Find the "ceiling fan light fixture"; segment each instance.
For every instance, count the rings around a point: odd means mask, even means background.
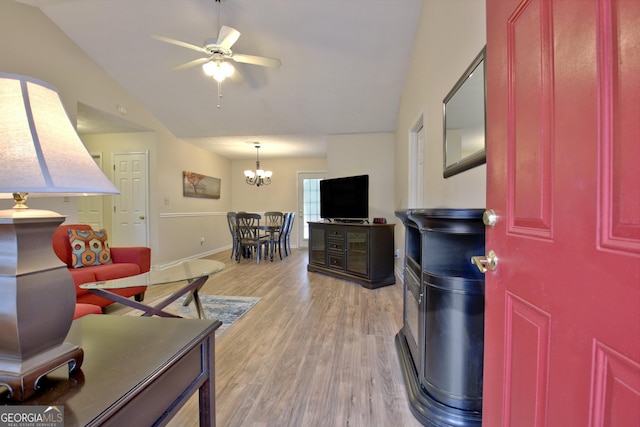
[[[213,75],[213,79],[217,81],[219,83],[223,82],[226,78],[224,74],[221,71],[217,70],[215,71]]]
[[[227,62],[221,61],[209,61],[202,65],[204,73],[208,76],[213,77],[216,81],[221,82],[232,75],[235,70],[233,66]]]
[[[207,76],[213,77],[215,71],[217,67],[214,61],[208,61],[202,65],[203,71]]]
[[[225,76],[226,77],[230,77],[235,72],[234,66],[227,62],[222,62],[219,67]]]

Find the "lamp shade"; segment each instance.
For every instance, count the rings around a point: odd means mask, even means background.
[[[32,196],[58,196],[100,194],[119,194],[118,190],[97,165],[81,141],[66,112],[56,89],[47,83],[28,77],[17,75],[0,73],[0,144],[3,153],[0,159],[0,198],[11,198],[13,193],[28,193]]]

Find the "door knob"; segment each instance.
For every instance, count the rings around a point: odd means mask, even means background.
[[[144,217],[146,216],[143,215],[139,216],[140,221],[141,220],[144,220],[146,218]]]
[[[492,249],[486,256],[473,256],[470,261],[475,265],[476,265],[480,272],[485,273],[489,270],[493,271],[497,268],[498,260],[496,255]]]
[[[483,223],[487,226],[494,226],[497,222],[498,217],[495,211],[491,209],[487,210],[483,213]]]

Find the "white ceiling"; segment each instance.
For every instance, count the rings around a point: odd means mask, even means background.
[[[327,135],[335,134],[393,132],[414,38],[422,0],[224,0],[220,5],[213,0],[19,0],[38,7],[95,61],[171,131],[175,136],[232,159],[254,157],[255,149],[247,141],[261,141],[260,157],[297,157],[325,155]],[[154,40],[151,35],[161,35],[201,46],[206,38],[217,38],[219,12],[220,24],[237,28],[242,34],[232,48],[233,52],[278,58],[283,64],[277,69],[234,63],[245,81],[239,83],[225,81],[222,85],[221,107],[217,108],[217,85],[213,79],[204,75],[200,67],[174,72],[174,67],[200,57],[199,52]],[[85,123],[100,122],[101,114],[90,108],[81,108]]]

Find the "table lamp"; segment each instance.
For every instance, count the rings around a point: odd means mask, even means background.
[[[0,73],[0,198],[14,198],[16,204],[13,209],[0,210],[0,386],[8,387],[10,400],[23,400],[34,394],[42,376],[66,364],[70,371],[80,368],[83,358],[82,349],[65,341],[73,319],[76,299],[74,283],[66,267],[56,256],[52,247],[53,232],[66,218],[52,211],[28,209],[26,205],[26,196],[61,196],[100,194],[119,194],[118,190],[98,167],[81,141],[67,115],[56,89],[47,83],[25,76]]]

